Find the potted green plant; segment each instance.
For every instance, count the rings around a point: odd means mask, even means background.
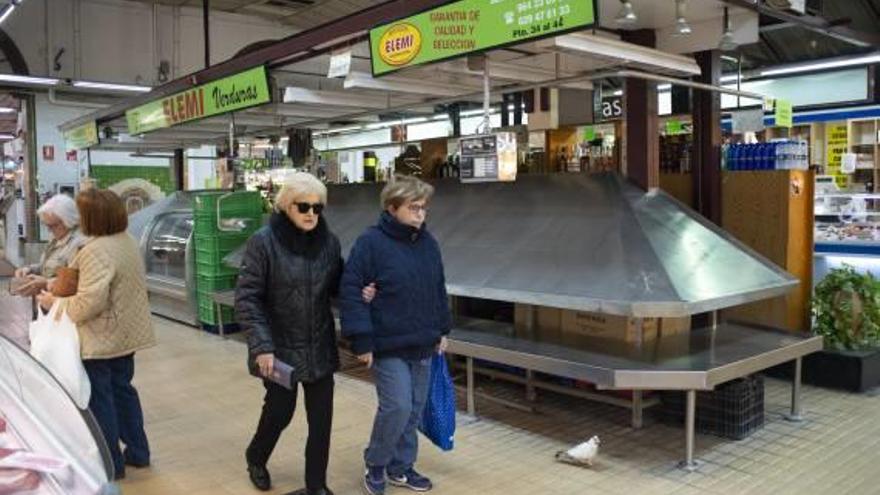
[[[825,350],[806,358],[804,364],[804,379],[807,383],[856,391],[862,391],[880,384],[880,281],[870,273],[859,273],[851,266],[845,265],[831,271],[815,288],[812,306],[814,321],[813,333],[824,337]]]

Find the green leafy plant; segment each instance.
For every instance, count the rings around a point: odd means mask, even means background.
[[[880,281],[870,273],[862,274],[856,272],[852,266],[844,265],[843,267],[834,269],[816,286],[812,306],[815,322],[814,333],[824,336],[826,347],[841,350],[860,350],[880,347]]]

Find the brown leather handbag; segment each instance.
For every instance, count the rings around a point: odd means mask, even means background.
[[[66,267],[57,268],[55,279],[52,288],[52,294],[57,297],[69,297],[74,295],[77,293],[78,283],[78,269]]]

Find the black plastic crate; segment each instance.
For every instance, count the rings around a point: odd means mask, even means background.
[[[720,385],[714,391],[697,392],[695,427],[699,433],[716,435],[725,438],[737,440],[744,439],[764,426],[764,381],[762,375],[757,374]],[[684,392],[663,392],[661,395],[662,405],[660,409],[661,420],[670,424],[684,424],[686,409],[686,396]]]

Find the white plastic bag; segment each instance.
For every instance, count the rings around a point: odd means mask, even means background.
[[[45,316],[40,309],[36,320],[30,323],[29,334],[31,343],[30,352],[33,357],[47,368],[63,387],[81,410],[88,407],[91,391],[91,385],[81,358],[79,335],[75,325],[64,310],[56,322],[56,314],[59,310],[57,301]]]

